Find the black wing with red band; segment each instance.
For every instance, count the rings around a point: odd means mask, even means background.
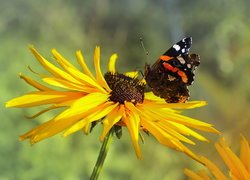
[[[188,37],[184,38],[180,41],[175,44],[170,48],[162,55],[165,55],[171,57],[175,57],[183,55],[188,54],[189,51],[191,47],[192,43],[192,39],[191,37]]]
[[[196,68],[200,63],[200,57],[196,54],[188,54],[192,44],[192,37],[186,37],[180,41],[175,44],[164,53],[152,66],[148,65],[145,66],[145,79],[148,85],[152,90],[154,94],[160,97],[165,99],[167,103],[180,102],[185,102],[188,100],[189,96],[188,86],[192,84],[194,80],[194,72]]]

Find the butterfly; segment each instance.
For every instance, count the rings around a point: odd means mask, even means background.
[[[200,65],[200,56],[196,54],[188,54],[192,44],[192,37],[185,37],[180,41],[175,44],[171,47],[162,55],[159,58],[152,66],[148,64],[145,65],[144,77],[148,85],[151,89],[154,94],[159,97],[164,99],[168,103],[179,103],[179,102],[183,103],[187,101],[190,96],[188,88],[194,81],[196,67]]]

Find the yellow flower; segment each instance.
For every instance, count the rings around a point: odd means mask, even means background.
[[[223,137],[219,142],[215,144],[216,149],[226,165],[229,171],[229,175],[230,179],[237,180],[249,180],[250,178],[250,150],[249,141],[243,136],[242,135],[240,151],[240,155],[239,157],[234,153],[233,152],[228,145],[227,146]],[[225,176],[220,169],[212,162],[208,159],[204,157],[199,158],[201,161],[208,169],[213,175],[216,179],[220,180],[224,180],[228,179],[226,174]],[[185,169],[184,171],[186,175],[190,178],[195,180],[212,179],[206,172],[202,170],[197,173],[194,172],[188,169]]]
[[[31,47],[30,49],[36,58],[40,63],[50,74],[46,75],[40,74],[42,80],[52,87],[43,85],[32,79],[20,74],[20,77],[37,90],[11,100],[6,103],[6,107],[31,107],[43,105],[51,105],[32,117],[33,119],[43,113],[56,108],[64,108],[61,112],[52,119],[42,124],[28,132],[20,136],[20,140],[30,139],[32,144],[52,136],[63,131],[63,135],[67,136],[79,130],[83,130],[87,135],[95,125],[100,122],[103,126],[103,130],[100,138],[101,142],[113,126],[119,130],[126,126],[130,134],[137,157],[141,159],[141,152],[139,146],[139,137],[141,137],[141,132],[145,132],[154,136],[162,144],[185,153],[195,159],[199,158],[182,143],[196,144],[185,136],[192,136],[201,141],[207,141],[207,139],[190,128],[215,133],[219,132],[209,124],[181,115],[179,110],[200,107],[207,104],[203,101],[196,101],[184,103],[167,103],[162,99],[155,96],[150,92],[144,94],[145,82],[137,78],[137,73],[133,72],[124,74],[120,74],[116,71],[115,66],[117,55],[113,54],[110,58],[108,68],[108,72],[103,76],[100,66],[100,48],[96,47],[94,54],[94,59],[95,75],[91,72],[86,64],[83,56],[80,51],[76,51],[76,57],[79,64],[82,69],[82,72],[73,65],[54,49],[52,51],[54,58],[61,68],[54,65],[39,54],[35,48]]]

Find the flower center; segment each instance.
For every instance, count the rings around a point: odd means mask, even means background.
[[[145,86],[144,84],[140,82],[140,80],[136,78],[132,78],[127,76],[123,74],[115,73],[113,74],[109,72],[107,72],[104,76],[104,77],[112,91],[111,93],[110,100],[114,102],[118,102],[122,104],[124,104],[125,101],[135,103],[133,104],[142,103],[144,99],[144,92]]]

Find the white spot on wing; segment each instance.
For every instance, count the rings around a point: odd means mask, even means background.
[[[177,57],[177,58],[181,64],[185,64],[186,63],[184,59],[185,58],[183,58],[181,56]]]
[[[191,67],[191,64],[187,64],[187,66],[190,70]]]
[[[185,53],[185,48],[184,48],[180,51],[183,53]]]
[[[180,46],[176,44],[172,46],[174,47],[173,48],[177,51],[181,50],[180,49]]]

